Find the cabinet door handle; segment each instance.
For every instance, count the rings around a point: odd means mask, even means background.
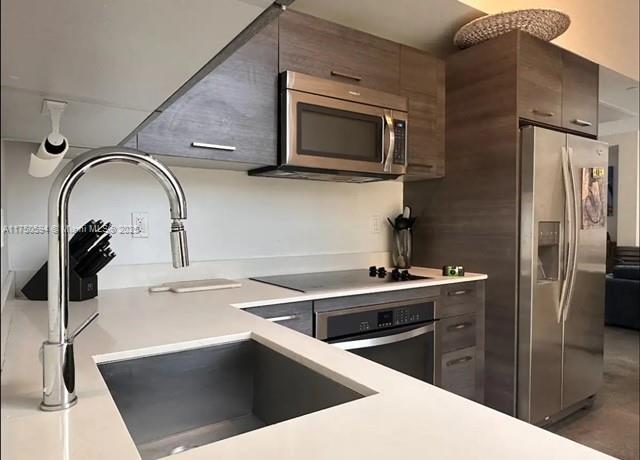
[[[551,117],[555,116],[555,113],[550,111],[547,111],[536,109],[535,108],[531,110],[532,112],[533,113],[537,115],[547,117]]]
[[[467,362],[472,360],[474,358],[471,356],[466,356],[459,358],[448,361],[446,364],[447,367],[453,366]]]
[[[295,319],[299,318],[298,317],[298,315],[293,314],[295,315],[287,315],[275,317],[273,317],[263,318],[271,322],[277,323]]]
[[[197,148],[203,148],[216,150],[231,151],[235,151],[237,147],[233,146],[223,145],[206,143],[198,142],[192,142],[191,146]]]
[[[333,70],[330,71],[331,75],[353,80],[356,81],[361,81],[362,77],[355,75],[345,73]]]
[[[447,327],[447,331],[451,331],[460,330],[464,329],[468,327],[470,327],[474,324],[471,322],[464,322],[460,323],[453,325]]]
[[[466,290],[459,290],[455,291],[451,291],[446,294],[449,296],[455,296],[468,294],[468,293],[472,291]]]
[[[572,123],[582,127],[588,127],[592,126],[592,123],[588,121],[580,119],[575,119],[571,121]]]

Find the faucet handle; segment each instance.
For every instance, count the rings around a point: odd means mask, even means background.
[[[99,312],[97,311],[96,311],[81,323],[70,335],[68,339],[69,342],[73,342],[74,339],[92,322],[99,316]]]

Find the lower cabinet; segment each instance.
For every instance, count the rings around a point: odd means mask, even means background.
[[[477,374],[476,347],[474,346],[442,354],[441,359],[441,387],[446,390],[472,400],[477,400],[477,380],[476,382]]]
[[[435,312],[439,320],[435,322],[434,353],[434,383],[443,389],[480,403],[484,401],[484,282],[466,282],[421,289],[421,294],[426,298],[435,300],[436,305]],[[309,336],[314,336],[314,313],[345,308],[355,308],[370,305],[376,305],[389,300],[388,296],[393,296],[394,301],[406,295],[415,298],[415,290],[407,290],[336,298],[271,305],[249,308],[246,311]]]
[[[313,336],[313,303],[310,301],[298,302],[247,308],[246,311],[263,318],[310,336]]]

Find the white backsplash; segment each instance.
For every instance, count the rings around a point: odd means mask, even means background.
[[[92,218],[99,218],[118,226],[131,224],[131,212],[148,212],[150,238],[142,239],[123,234],[114,235],[110,244],[118,256],[101,274],[101,288],[149,284],[164,279],[186,279],[190,273],[193,277],[212,276],[251,276],[261,274],[362,267],[369,263],[384,263],[388,258],[390,231],[383,220],[400,212],[402,205],[402,183],[386,182],[367,184],[351,184],[250,177],[242,172],[184,168],[173,168],[183,187],[188,200],[188,218],[186,225],[191,259],[195,267],[181,273],[170,268],[169,220],[168,201],[160,185],[147,173],[130,165],[110,164],[96,168],[82,178],[70,197],[70,225],[79,225]],[[36,144],[5,142],[6,183],[3,187],[7,200],[5,218],[7,225],[45,225],[48,193],[54,176],[40,180],[27,174],[28,157]],[[44,262],[47,252],[47,235],[8,234],[9,268],[16,272],[17,289]],[[382,220],[379,233],[373,233],[372,216]]]

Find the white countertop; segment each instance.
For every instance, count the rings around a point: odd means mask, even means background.
[[[38,410],[41,394],[41,367],[37,351],[48,330],[46,302],[12,301],[13,316],[5,348],[6,357],[1,379],[2,399],[1,456],[8,459],[138,459],[139,455],[98,370],[95,362],[190,348],[250,337],[356,390],[366,388],[377,394],[177,454],[175,459],[323,459],[454,458],[553,458],[572,459],[607,458],[603,454],[337,348],[242,311],[239,307],[312,299],[484,279],[485,275],[472,275],[462,278],[444,278],[388,285],[370,289],[342,290],[310,295],[248,280],[242,280],[242,288],[184,294],[151,293],[142,288],[103,291],[98,298],[70,306],[72,328],[97,307],[101,316],[76,339],[75,351],[78,404],[67,411],[48,413]],[[437,275],[437,270],[412,269],[416,274]]]

